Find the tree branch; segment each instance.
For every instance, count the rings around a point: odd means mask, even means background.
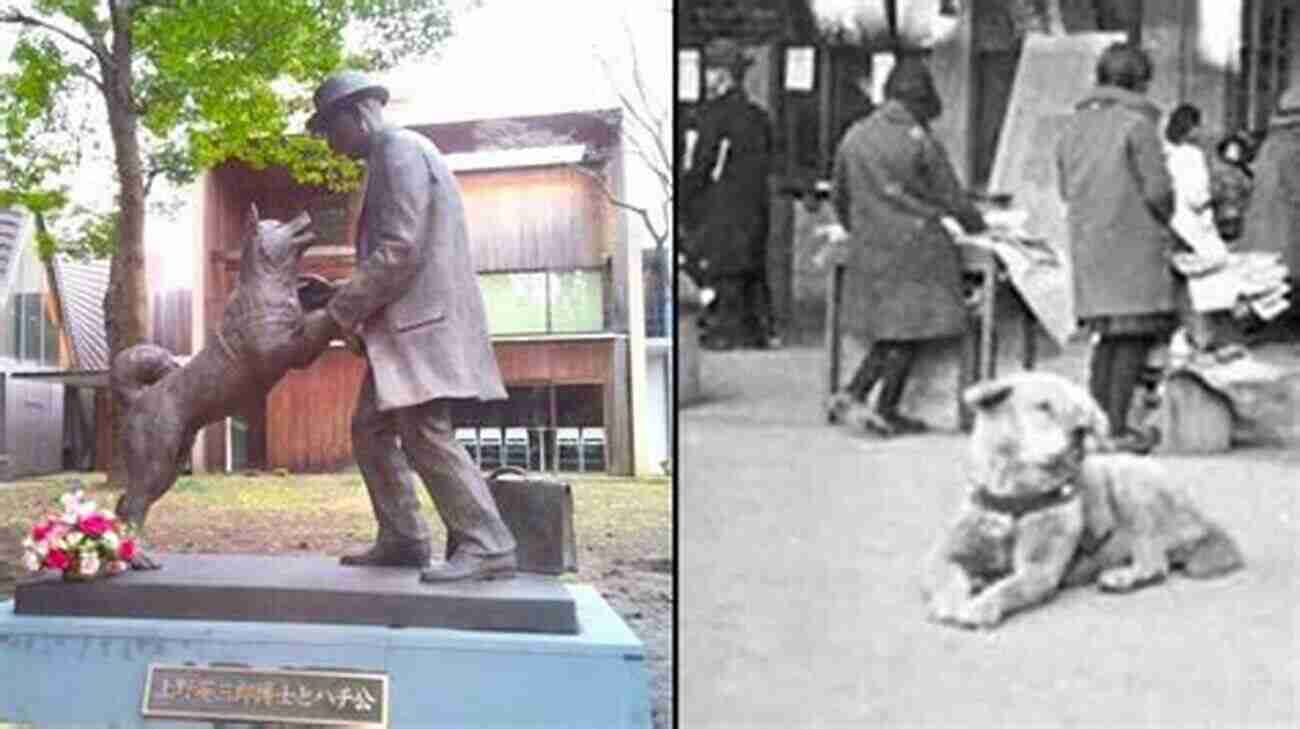
[[[90,52],[101,62],[107,62],[107,56],[100,51],[92,41],[81,37],[71,32],[49,22],[23,13],[12,8],[7,12],[0,16],[0,23],[17,24],[44,29],[58,35]]]
[[[573,165],[574,169],[597,182],[599,189],[609,202],[616,207],[637,214],[642,220],[647,230],[658,243],[666,233],[660,233],[653,221],[647,209],[626,202],[618,198],[609,187],[606,177],[602,174],[581,165]]]

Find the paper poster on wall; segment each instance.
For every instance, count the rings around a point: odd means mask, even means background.
[[[680,49],[677,55],[678,77],[678,88],[677,97],[680,102],[699,102],[700,76],[700,54],[698,49]]]
[[[793,92],[809,92],[814,89],[815,73],[815,49],[811,47],[791,47],[786,49],[785,60],[785,90]]]

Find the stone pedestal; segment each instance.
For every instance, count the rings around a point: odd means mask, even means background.
[[[130,571],[117,576],[86,582],[68,583],[52,572],[19,584],[14,598],[16,615],[153,618],[361,624],[400,627],[434,627],[576,634],[578,629],[574,600],[564,586],[552,578],[524,574],[508,580],[464,582],[433,585],[420,583],[415,568],[343,567],[334,559],[321,556],[283,556],[167,554],[158,556],[164,568],[153,571]]]
[[[593,588],[536,577],[463,586],[459,595],[417,585],[414,570],[400,570],[401,582],[425,588],[428,612],[459,621],[495,614],[490,623],[524,606],[492,606],[491,594],[508,603],[540,596],[540,604],[568,605],[574,617],[573,632],[551,632],[410,627],[414,621],[413,590],[377,589],[371,603],[406,606],[399,621],[377,624],[287,621],[285,615],[324,614],[348,585],[324,584],[312,595],[292,592],[293,575],[307,575],[309,565],[287,565],[279,587],[243,587],[244,592],[197,593],[194,573],[180,580],[184,560],[173,554],[159,573],[134,573],[86,585],[40,580],[20,586],[20,600],[0,603],[0,722],[30,723],[42,727],[127,727],[169,728],[211,726],[211,721],[144,718],[142,703],[150,665],[199,668],[239,666],[257,671],[314,670],[383,674],[389,683],[388,726],[394,729],[446,727],[649,727],[650,715],[644,646]],[[17,614],[16,601],[27,611],[38,605],[50,613],[61,604],[79,604],[84,612],[96,600],[103,612],[122,614],[122,604],[142,604],[122,593],[136,576],[159,580],[171,569],[174,583],[201,619]],[[159,613],[183,604],[153,586]],[[293,558],[247,557],[206,557],[210,560],[266,560],[289,563]],[[344,600],[359,615],[378,615],[379,610]],[[215,619],[224,609],[238,619]],[[223,568],[220,573],[230,578],[236,568]]]

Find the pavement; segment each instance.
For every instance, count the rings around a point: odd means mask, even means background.
[[[682,409],[679,416],[679,725],[684,729],[839,727],[1285,727],[1300,726],[1300,478],[1300,452],[1249,449],[1216,457],[1160,457],[1204,511],[1234,535],[1247,558],[1247,569],[1217,580],[1195,581],[1179,577],[1137,593],[1111,596],[1086,587],[1062,593],[1045,606],[1013,616],[998,629],[977,633],[927,622],[917,589],[918,564],[964,494],[964,436],[952,431],[884,441],[826,424],[819,405],[825,392],[824,356],[819,349],[789,349],[772,352],[705,353],[701,367],[705,401]]]

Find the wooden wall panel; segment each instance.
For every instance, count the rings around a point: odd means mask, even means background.
[[[595,181],[577,170],[565,166],[518,170],[459,173],[475,265],[479,271],[566,269],[602,266],[605,253],[613,251],[615,215]]]
[[[611,340],[590,342],[496,342],[494,346],[503,379],[510,384],[552,382],[562,384],[603,384],[609,379]]]
[[[271,392],[268,398],[267,417],[268,467],[301,472],[336,470],[352,461],[350,421],[356,398],[365,369],[364,360],[342,349],[332,349],[323,354],[310,369],[290,371]]]

